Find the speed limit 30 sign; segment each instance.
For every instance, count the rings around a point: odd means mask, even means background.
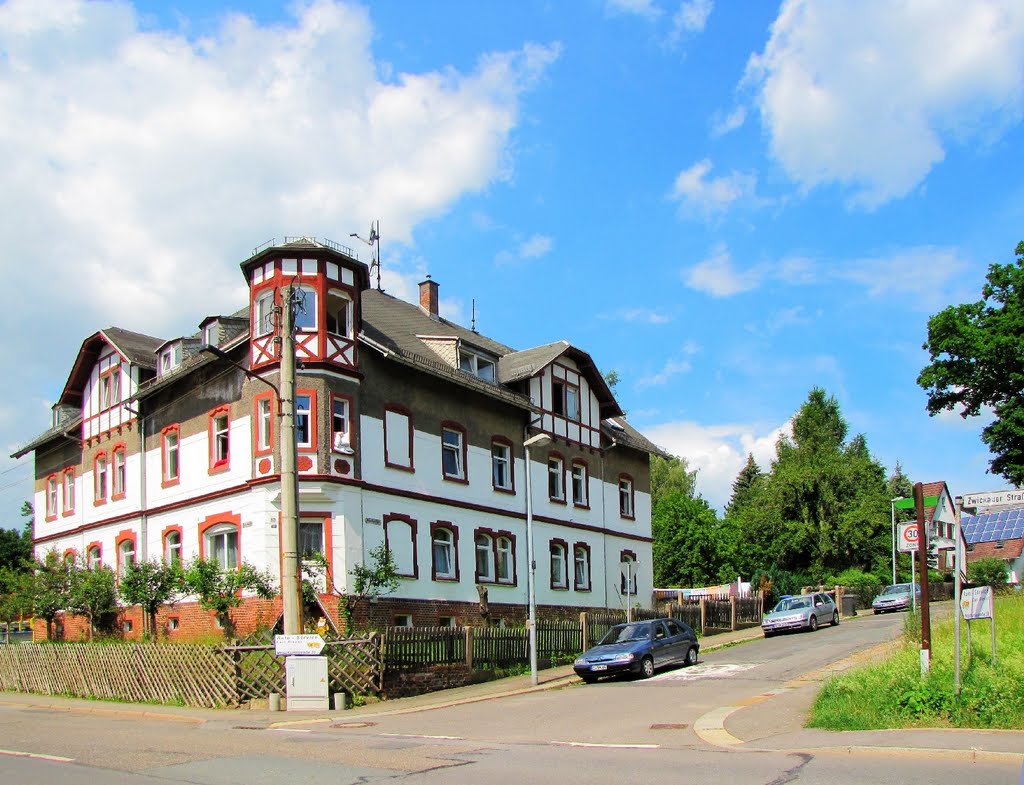
[[[898,524],[897,540],[897,544],[899,552],[912,552],[918,549],[918,541],[919,532],[917,522],[911,523]]]

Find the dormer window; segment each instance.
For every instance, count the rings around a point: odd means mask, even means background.
[[[326,314],[326,330],[331,333],[348,337],[352,336],[352,304],[348,297],[339,291],[331,291],[328,295]]]
[[[217,323],[213,321],[212,323],[203,328],[203,341],[205,344],[214,346],[219,345]]]
[[[181,361],[181,344],[175,344],[166,348],[161,352],[160,359],[160,376],[167,374],[179,365]]]
[[[495,383],[495,360],[480,353],[475,352],[462,347],[460,350],[460,369],[490,383]]]

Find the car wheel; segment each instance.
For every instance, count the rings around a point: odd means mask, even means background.
[[[811,615],[808,622],[808,629],[813,632],[817,629],[818,625],[817,619],[815,615]]]
[[[774,632],[768,630],[764,630],[763,633],[765,638],[769,638],[773,636]]]
[[[653,659],[649,656],[645,656],[641,662],[640,667],[640,672],[641,678],[650,678],[654,673],[655,669]]]
[[[685,658],[684,664],[687,666],[695,665],[698,661],[698,652],[696,647],[691,646],[687,651]]]
[[[839,617],[838,610],[834,610],[831,623],[832,626],[837,626],[839,623]]]
[[[592,675],[581,675],[581,678],[585,684],[592,684],[597,681],[597,677]]]

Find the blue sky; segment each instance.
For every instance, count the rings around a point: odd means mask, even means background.
[[[0,6],[0,220],[7,294],[0,362],[5,370],[0,439],[10,453],[44,429],[83,338],[109,324],[168,338],[194,332],[203,316],[234,311],[246,301],[238,263],[267,238],[308,233],[341,241],[381,221],[385,290],[411,300],[424,274],[439,282],[443,314],[482,332],[519,349],[564,338],[589,352],[602,370],[620,374],[617,395],[636,427],[699,470],[698,489],[721,508],[749,451],[767,468],[778,435],[815,385],[836,396],[851,428],[890,471],[898,459],[913,481],[946,480],[954,494],[1005,488],[1005,480],[986,474],[988,454],[978,435],[986,420],[927,416],[916,377],[923,365],[927,317],[949,304],[978,299],[988,264],[1009,262],[1024,233],[1024,7],[1018,2],[758,2],[579,0],[572,2],[175,3],[6,0]],[[31,460],[0,460],[0,526],[15,526],[21,501],[31,495]]]

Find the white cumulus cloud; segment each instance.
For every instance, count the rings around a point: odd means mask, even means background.
[[[763,52],[750,57],[744,82],[756,90],[756,99],[772,152],[790,177],[806,189],[831,182],[850,189],[852,203],[870,208],[911,192],[944,157],[951,143],[990,140],[1002,127],[1020,120],[1024,98],[1024,4],[1016,0],[936,0],[932,2],[893,3],[888,0],[840,0],[824,3],[788,0],[782,6]]]
[[[738,201],[752,198],[756,187],[756,176],[734,171],[722,176],[709,176],[713,165],[709,159],[703,159],[677,174],[670,196],[679,202],[681,212],[708,216],[722,212]]]

